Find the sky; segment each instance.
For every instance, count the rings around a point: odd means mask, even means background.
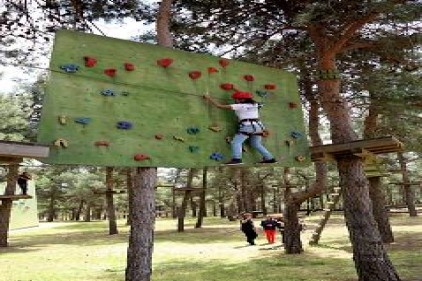
[[[0,71],[1,75],[0,77],[1,93],[12,93],[18,89],[20,81],[23,80],[28,84],[35,82],[38,76],[43,71],[37,71],[33,69],[26,74],[22,74],[30,69],[24,67],[22,68],[11,65],[0,65]],[[143,33],[147,30],[155,27],[151,26],[146,26],[142,23],[131,19],[127,19],[120,23],[107,23],[102,20],[95,22],[96,26],[108,37],[110,37],[128,40],[132,37]],[[45,57],[38,61],[39,65],[44,68],[48,67],[49,57]],[[99,32],[95,33],[101,35]]]

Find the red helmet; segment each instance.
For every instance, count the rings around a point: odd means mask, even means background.
[[[232,94],[232,98],[235,99],[252,99],[253,97],[253,96],[250,92],[246,92],[236,91],[236,92]]]

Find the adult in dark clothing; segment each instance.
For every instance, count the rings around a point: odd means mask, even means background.
[[[274,220],[272,216],[267,216],[265,220],[261,221],[261,226],[263,229],[266,236],[267,240],[269,244],[273,244],[275,241],[276,229],[278,226],[278,224],[276,220]]]
[[[17,183],[21,189],[22,193],[22,195],[27,195],[28,183],[26,182],[31,179],[31,175],[29,173],[25,172],[24,172],[18,176]]]
[[[254,241],[257,237],[258,236],[256,232],[254,224],[252,220],[252,214],[248,213],[244,213],[242,216],[242,220],[240,222],[240,228],[241,230],[245,235],[247,239],[247,242],[251,245],[255,245],[255,241]]]

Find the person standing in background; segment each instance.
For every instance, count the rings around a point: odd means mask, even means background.
[[[247,239],[247,242],[251,245],[255,245],[255,239],[256,239],[258,235],[257,236],[256,230],[254,224],[252,220],[252,214],[248,213],[244,213],[243,215],[242,213],[242,218],[240,222],[240,229],[245,235]]]
[[[265,220],[261,221],[261,226],[263,229],[266,236],[267,240],[269,244],[273,244],[275,241],[276,229],[278,225],[277,221],[276,221],[271,217],[273,216],[268,215]]]
[[[28,185],[28,180],[31,180],[31,175],[29,173],[25,172],[24,172],[18,176],[17,183],[20,188],[21,188],[22,194],[23,195],[27,195]]]

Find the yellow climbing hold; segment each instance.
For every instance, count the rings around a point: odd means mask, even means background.
[[[61,116],[58,116],[58,120],[61,125],[65,125],[67,122],[67,117],[63,115],[59,115]]]
[[[68,147],[68,143],[65,139],[61,138],[58,139],[54,141],[54,145],[58,147],[66,148]]]

